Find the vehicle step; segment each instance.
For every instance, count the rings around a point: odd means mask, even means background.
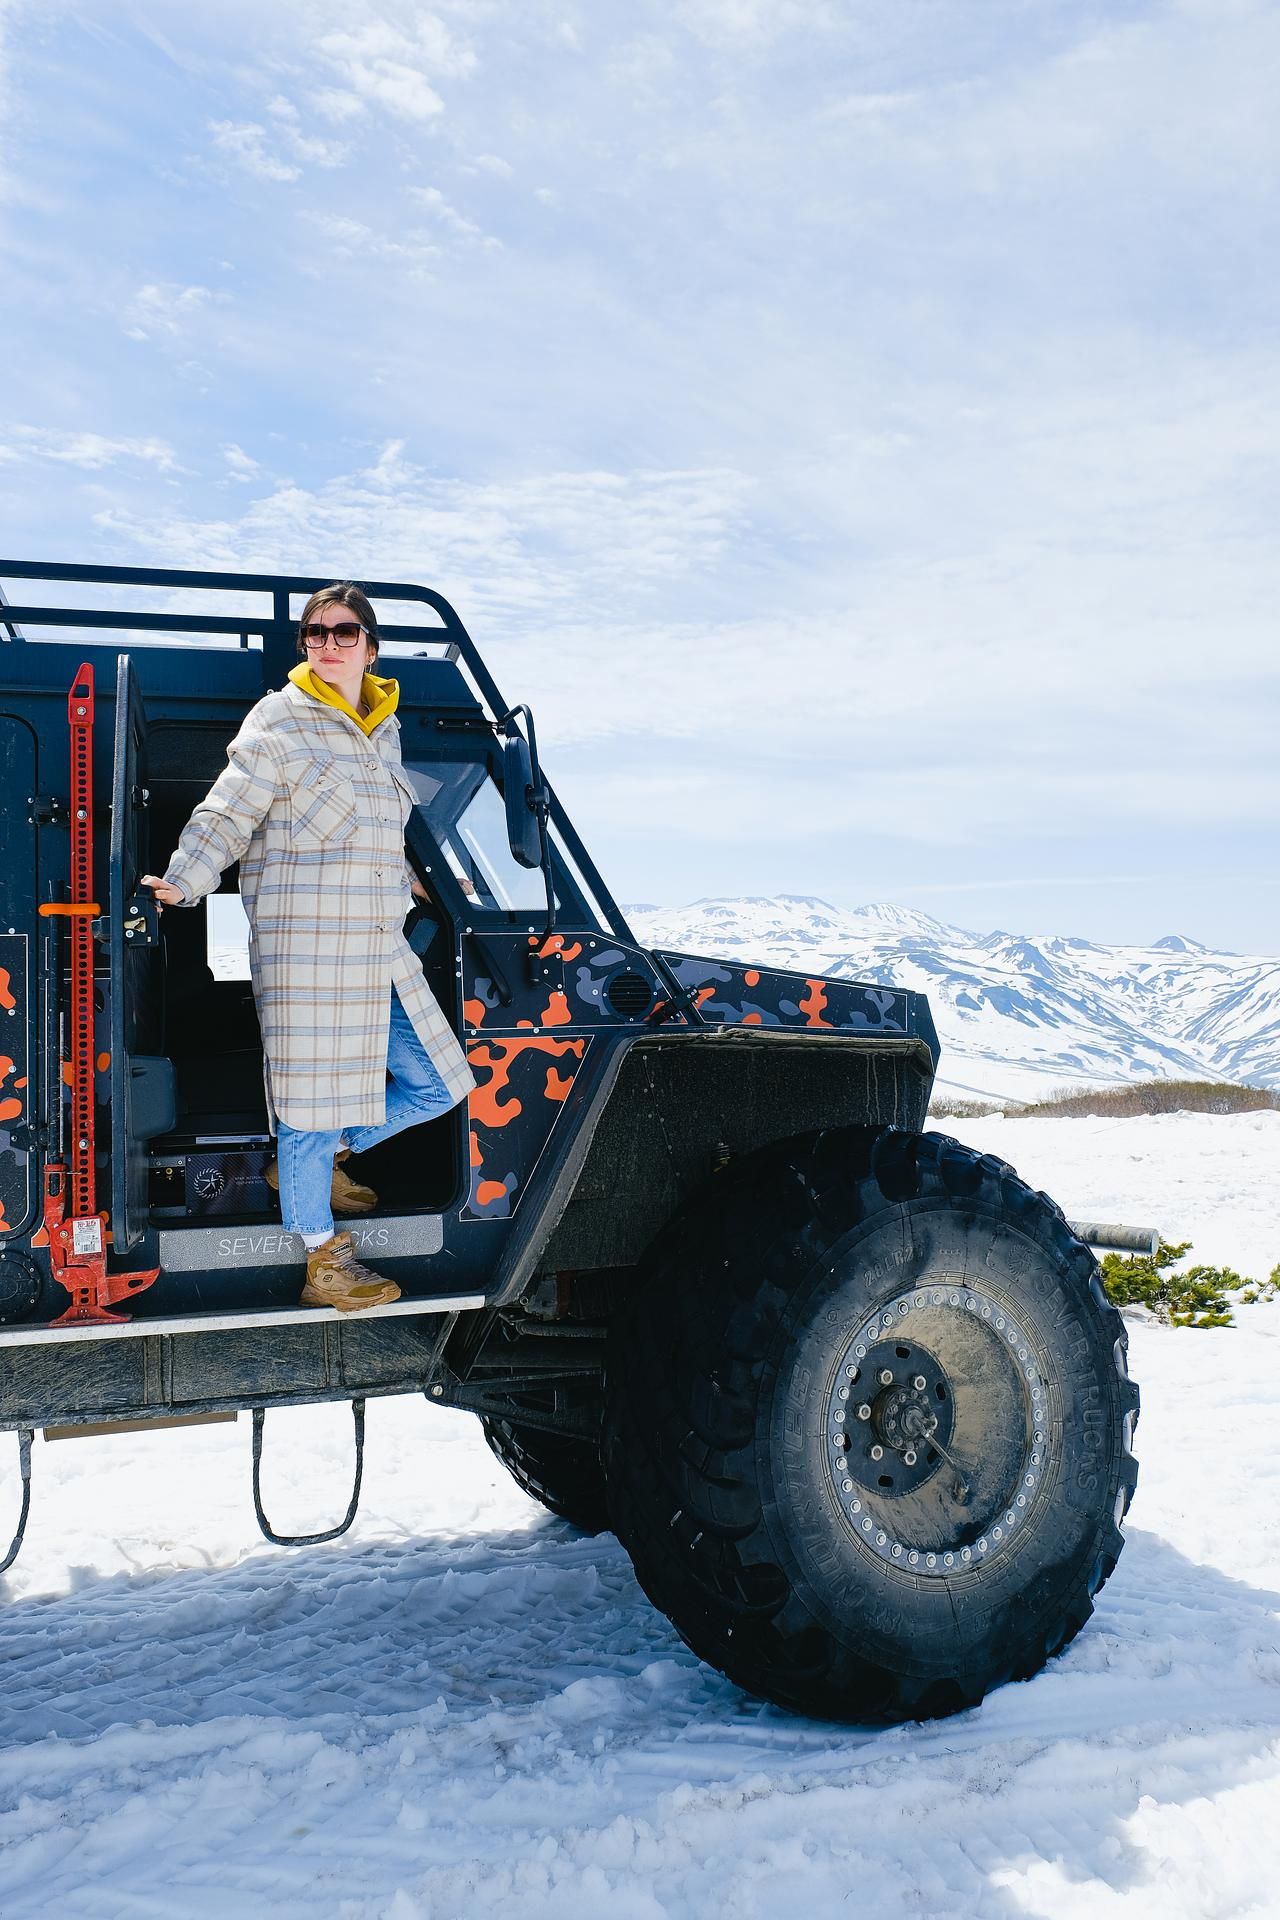
[[[277,1225],[241,1226],[205,1225],[162,1228],[159,1232],[158,1261],[162,1274],[208,1272],[290,1265],[298,1267],[300,1280],[306,1252],[301,1238]],[[355,1257],[378,1266],[385,1261],[428,1256],[440,1252],[444,1245],[443,1216],[432,1212],[400,1215],[373,1215],[343,1220],[339,1229],[350,1233]]]
[[[218,1311],[140,1318],[118,1323],[74,1323],[64,1326],[15,1326],[0,1328],[0,1347],[92,1340],[130,1338],[329,1321],[360,1322],[382,1317],[434,1315],[476,1310],[487,1303],[483,1293],[435,1297],[407,1298],[354,1313],[340,1313],[337,1309],[294,1306],[244,1312]]]

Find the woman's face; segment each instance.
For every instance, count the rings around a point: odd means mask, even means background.
[[[359,680],[370,667],[377,655],[362,632],[354,647],[339,647],[333,639],[327,640],[323,648],[309,646],[307,656],[310,665],[319,678],[329,684],[340,685]],[[358,618],[354,610],[340,603],[323,605],[312,617],[313,623],[321,625],[329,632],[357,622]]]

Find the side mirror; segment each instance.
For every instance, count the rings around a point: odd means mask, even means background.
[[[522,732],[513,726],[503,738],[503,779],[508,841],[512,856],[522,867],[538,869],[543,863],[541,822],[535,798],[539,786],[530,745]]]

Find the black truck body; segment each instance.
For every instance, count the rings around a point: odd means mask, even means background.
[[[512,859],[504,824],[504,737],[511,712],[453,607],[435,591],[399,583],[362,582],[384,618],[382,670],[398,679],[404,763],[421,797],[406,835],[411,860],[434,897],[409,928],[431,986],[465,1043],[478,1084],[468,1106],[399,1137],[369,1157],[383,1205],[353,1228],[360,1258],[401,1285],[396,1306],[346,1318],[297,1306],[302,1257],[262,1176],[272,1151],[263,1096],[260,1034],[236,929],[235,871],[208,902],[155,917],[137,883],[164,864],[248,709],[295,665],[297,612],[319,580],[286,577],[0,563],[0,1428],[95,1423],[401,1392],[568,1425],[597,1301],[629,1283],[644,1250],[686,1196],[729,1160],[807,1128],[854,1123],[922,1127],[939,1047],[922,995],[642,947],[550,787],[547,844],[556,915],[549,935],[543,876]],[[42,1210],[43,1172],[66,1134],[67,923],[39,911],[69,896],[67,692],[82,662],[94,668],[94,866],[101,913],[93,920],[98,1182],[114,1271],[160,1270],[116,1323],[57,1324],[68,1300],[50,1268]]]

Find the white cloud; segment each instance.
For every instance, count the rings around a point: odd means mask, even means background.
[[[424,207],[438,224],[459,239],[492,248],[501,244],[495,237],[485,233],[482,228],[459,213],[448,201],[440,189],[433,187],[410,189],[411,197]]]
[[[231,442],[224,445],[222,449],[224,460],[229,470],[229,478],[243,484],[249,484],[259,469],[259,463],[242,449],[238,444]]]
[[[266,129],[260,124],[255,122],[210,121],[209,126],[216,147],[243,170],[260,179],[277,183],[289,183],[300,178],[301,168],[282,159],[276,154],[268,150]]]
[[[29,458],[77,467],[85,471],[96,471],[113,466],[121,460],[132,460],[150,465],[163,473],[180,472],[171,445],[157,437],[110,437],[87,431],[75,432],[18,425],[11,430],[12,438],[6,450],[10,458]]]
[[[150,283],[141,285],[124,314],[128,336],[141,341],[157,336],[176,337],[185,332],[190,322],[199,316],[217,296],[203,285],[182,286],[174,283]]]
[[[381,16],[318,36],[315,49],[335,70],[347,91],[410,122],[430,122],[443,112],[444,103],[434,83],[437,79],[465,77],[473,71],[477,61],[470,47],[456,39],[444,21],[432,13],[421,13],[403,30]]]
[[[421,281],[442,257],[442,250],[430,233],[422,229],[404,227],[392,233],[380,232],[349,216],[310,212],[305,218],[328,242],[331,253],[344,259],[359,261],[373,260],[403,267],[411,281]],[[322,279],[327,262],[313,258],[303,271]]]
[[[483,153],[476,156],[474,165],[480,170],[500,178],[511,178],[513,170],[509,162],[497,155],[490,153]]]
[[[345,124],[361,117],[366,111],[365,103],[358,93],[347,90],[330,87],[319,87],[310,92],[309,101],[314,113],[323,121],[334,121],[340,124]]]
[[[710,46],[740,49],[761,49],[788,35],[809,34],[841,24],[840,13],[826,0],[685,0],[680,12],[681,24]]]
[[[306,162],[330,168],[345,164],[350,152],[348,144],[322,139],[315,131],[305,132],[299,110],[285,95],[276,95],[267,104],[267,110],[279,123],[280,134],[293,157]]]
[[[162,546],[180,563],[214,565],[240,553],[238,565],[289,566],[304,571],[358,563],[358,571],[418,578],[427,565],[434,581],[453,591],[503,639],[515,633],[529,617],[558,625],[612,616],[630,603],[672,589],[715,566],[744,525],[753,488],[731,470],[618,472],[606,470],[535,472],[523,478],[479,483],[440,480],[405,457],[403,441],[389,441],[371,465],[310,488],[286,482],[248,503],[238,522],[173,519],[160,526],[115,513],[110,524],[122,536]]]

